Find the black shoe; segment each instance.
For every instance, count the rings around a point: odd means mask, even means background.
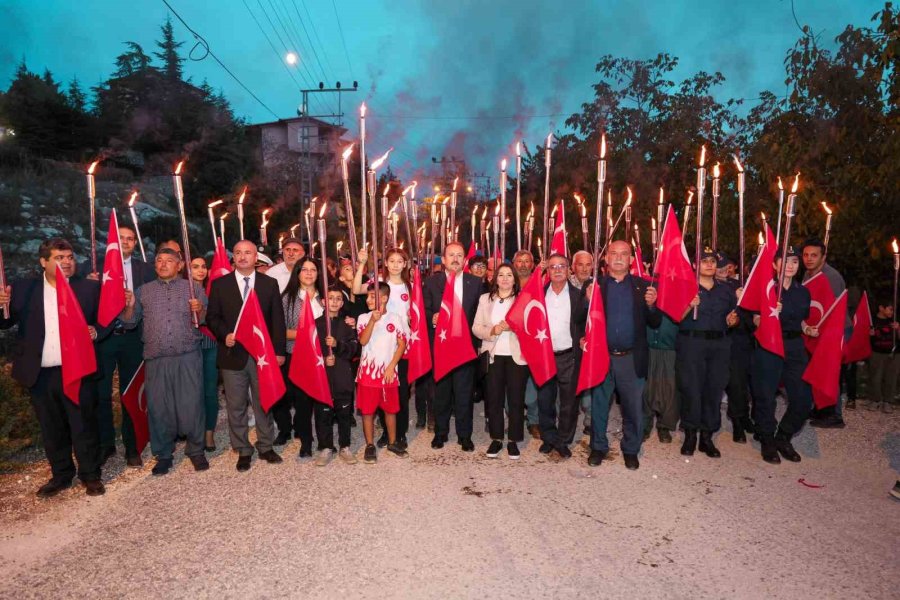
[[[301,446],[300,450],[298,454],[298,458],[303,458],[312,457],[312,450],[310,447],[306,446]]]
[[[49,498],[56,495],[62,491],[71,487],[72,487],[72,478],[60,480],[52,479],[38,489],[36,495],[40,498]]]
[[[733,435],[733,442],[743,444],[747,443],[746,434],[742,422],[738,419],[732,419]]]
[[[518,460],[520,457],[520,452],[516,442],[508,442],[507,447],[507,452],[509,459],[514,460]]]
[[[476,449],[470,437],[459,438],[459,444],[461,447],[462,451],[467,452],[472,452]]]
[[[132,456],[126,457],[126,466],[134,468],[140,468],[144,465],[141,457],[136,455],[137,456]]]
[[[434,449],[443,449],[445,441],[442,434],[435,434],[430,446]]]
[[[845,408],[850,409],[852,410],[857,408],[856,403],[856,399],[848,399],[845,405]]]
[[[721,457],[721,453],[715,446],[712,439],[712,434],[709,432],[701,432],[698,448],[701,452],[705,453],[709,458],[717,458]]]
[[[207,452],[215,452],[217,449],[218,448],[214,445],[208,445],[204,447],[204,450]]]
[[[486,452],[486,456],[489,458],[494,458],[498,457],[503,447],[502,441],[498,440],[493,440],[489,446]]]
[[[376,447],[370,444],[365,447],[364,456],[364,462],[369,464],[373,464],[377,462],[377,458]]]
[[[557,452],[563,459],[567,459],[571,457],[573,452],[565,445],[561,445],[555,448]]]
[[[775,445],[778,453],[785,459],[791,462],[801,462],[801,457],[792,446],[789,437],[778,435],[775,440]]]
[[[542,454],[549,455],[553,450],[554,449],[552,445],[546,442],[545,442],[540,445],[539,452]]]
[[[673,440],[671,433],[668,429],[661,428],[657,430],[658,438],[660,443],[670,444]]]
[[[376,442],[376,446],[379,448],[385,448],[388,444],[389,443],[388,438],[386,433],[385,431]]]
[[[270,450],[260,454],[260,458],[271,464],[275,464],[282,463],[283,461],[282,457],[276,453],[272,448]]]
[[[248,471],[251,467],[251,455],[245,455],[243,456],[239,456],[236,466],[236,469],[241,472]]]
[[[781,460],[778,453],[774,438],[770,435],[760,435],[761,451],[761,455],[764,461],[771,464],[780,464]]]
[[[417,419],[415,424],[415,428],[418,429],[423,429],[426,427],[427,423],[426,418],[423,416],[417,416]]]
[[[589,425],[585,425],[583,429],[583,435],[588,436],[592,435],[592,427]]]
[[[83,482],[86,489],[86,494],[89,496],[99,496],[105,494],[105,487],[101,480],[96,480],[87,481]]]
[[[823,428],[844,428],[845,426],[843,419],[835,414],[831,414],[826,416],[813,419],[809,423],[812,427]]]
[[[752,419],[748,416],[744,416],[739,419],[742,427],[746,433],[756,434],[756,426]]]
[[[204,454],[189,457],[190,460],[196,472],[197,471],[204,471],[209,469],[209,463]]]
[[[357,427],[356,417],[351,417],[350,424],[351,428],[353,428]]]
[[[104,466],[109,459],[110,458],[116,455],[116,448],[113,446],[109,446],[111,447],[101,448],[100,463],[101,466]]]
[[[624,461],[625,465],[628,470],[637,470],[640,466],[637,454],[623,454]]]
[[[408,441],[406,437],[405,436],[397,439],[396,443],[397,445],[398,446],[404,450],[408,450]]]
[[[156,463],[151,471],[153,475],[158,476],[166,475],[172,467],[173,463],[173,459],[157,459]]]
[[[176,442],[182,442],[186,441],[187,438],[186,435],[179,435],[177,436],[176,437]]]
[[[607,456],[607,452],[602,451],[598,450],[592,449],[588,458],[588,465],[594,467],[601,466],[602,462]]]
[[[286,444],[290,441],[291,437],[290,432],[282,432],[278,434],[273,443],[273,445],[277,446],[281,446]]]
[[[644,442],[648,441],[651,435],[651,431],[653,430],[645,430],[643,433],[643,440]]]
[[[685,429],[685,435],[683,444],[680,451],[682,455],[689,456],[693,455],[697,446],[697,434],[696,430],[690,429]]]
[[[392,444],[388,444],[386,449],[390,452],[401,458],[405,458],[408,457],[408,452],[402,447],[397,443]]]

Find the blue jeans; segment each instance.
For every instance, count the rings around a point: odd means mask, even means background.
[[[602,452],[609,452],[607,433],[611,394],[616,391],[620,399],[623,419],[623,438],[621,444],[622,454],[639,454],[642,442],[643,424],[643,390],[646,379],[637,377],[634,368],[633,354],[622,356],[610,356],[610,371],[601,385],[592,389],[591,415],[592,423],[591,448]]]
[[[537,396],[537,389],[531,376],[529,376],[527,381],[525,393],[525,398],[526,418],[528,426],[534,425],[538,425],[539,421],[539,414]]]

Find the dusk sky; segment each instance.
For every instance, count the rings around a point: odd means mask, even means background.
[[[604,54],[645,59],[664,51],[680,58],[679,77],[701,70],[722,72],[727,78],[720,97],[756,98],[761,90],[784,92],[784,54],[800,35],[789,0],[718,2],[645,0],[638,2],[611,1],[463,0],[444,2],[417,0],[169,0],[173,7],[209,44],[213,52],[279,117],[293,117],[300,102],[299,87],[316,87],[323,78],[328,86],[340,80],[345,88],[359,80],[360,92],[344,95],[345,125],[356,135],[356,109],[364,99],[370,107],[368,150],[371,156],[395,145],[392,168],[403,177],[431,168],[430,156],[465,156],[475,170],[493,170],[520,137],[530,146],[541,142],[549,130],[561,128],[566,117],[591,98],[596,60]],[[86,89],[109,76],[125,41],[136,41],[150,54],[168,10],[161,0],[114,1],[108,0],[0,0],[0,85],[5,89],[22,57],[34,72],[49,68],[64,83],[76,75]],[[793,0],[798,21],[809,26],[827,47],[848,23],[865,27],[883,0]],[[224,91],[237,113],[254,123],[275,119],[209,58],[185,62],[186,75]],[[173,17],[176,35],[186,56],[195,42],[189,31]],[[313,111],[336,110],[336,96],[312,104]],[[283,59],[288,50],[301,55],[301,65],[286,69]],[[275,46],[274,51],[253,18],[257,19]]]

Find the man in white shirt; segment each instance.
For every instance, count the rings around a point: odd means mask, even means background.
[[[291,237],[284,240],[282,247],[283,262],[269,268],[265,273],[276,280],[279,286],[279,291],[283,293],[289,281],[294,267],[298,261],[305,257],[305,249],[299,239]]]

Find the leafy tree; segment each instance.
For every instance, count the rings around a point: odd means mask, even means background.
[[[117,70],[114,72],[113,77],[124,77],[139,73],[145,72],[151,68],[151,60],[149,56],[145,54],[141,45],[135,42],[128,41],[124,43],[130,50],[121,54],[116,59],[116,63]]]

